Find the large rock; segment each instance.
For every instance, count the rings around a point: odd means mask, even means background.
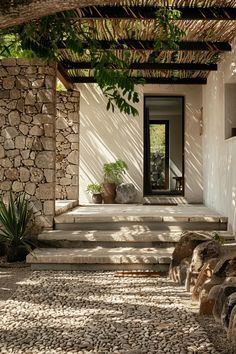
[[[200,271],[205,263],[210,259],[215,258],[220,256],[221,252],[221,247],[219,243],[213,240],[205,242],[204,242],[199,245],[194,249],[192,259],[190,266],[191,273],[192,272],[200,272]]]
[[[187,277],[187,276],[189,269],[191,261],[191,259],[189,256],[188,258],[184,258],[180,263],[179,266],[176,266],[174,271],[172,275],[174,281],[179,283],[180,284],[184,284]]]
[[[221,316],[224,304],[228,297],[229,296],[234,293],[236,292],[236,283],[234,284],[222,284],[219,289],[218,295],[215,302],[213,310],[213,314],[215,321],[220,323],[221,321]]]
[[[211,280],[208,284],[212,283],[211,284],[210,289],[207,289],[207,291],[202,293],[201,292],[200,301],[199,314],[202,315],[208,315],[206,316],[212,315],[213,310],[221,285],[217,284],[213,284],[213,283]],[[207,285],[207,281],[205,284]]]
[[[217,264],[214,270],[214,275],[221,278],[232,277],[236,276],[236,253],[234,252],[223,257],[222,256],[220,260]]]
[[[228,296],[224,303],[221,314],[221,322],[223,326],[224,326],[226,330],[228,329],[231,315],[233,309],[236,305],[236,292],[235,292]]]
[[[195,285],[192,292],[192,299],[196,301],[200,300],[199,299],[199,296],[201,292],[206,281],[211,279],[213,274],[214,269],[219,260],[219,258],[215,258],[211,259],[204,264],[199,274]]]
[[[227,285],[228,284],[232,284],[236,281],[234,277],[224,278],[219,277],[213,274],[212,278],[206,281],[203,286],[199,297],[200,303],[200,308],[199,313],[202,315],[210,315],[212,314],[216,299],[217,299],[219,291],[222,285],[223,284]]]
[[[227,336],[228,334],[228,338],[232,343],[233,344],[235,351],[233,352],[236,352],[236,307],[235,305],[231,313],[230,318],[228,331]]]
[[[194,249],[192,258],[190,266],[187,272],[186,282],[185,283],[185,287],[187,292],[193,291],[198,279],[199,273],[203,267],[205,263],[206,262],[213,257],[217,257],[219,256],[221,252],[221,248],[219,243],[213,240],[205,242],[204,242],[199,245]]]
[[[200,300],[200,314],[208,314],[212,312],[214,304],[209,297],[211,289],[216,285],[220,285],[224,283],[233,283],[236,276],[236,253],[232,253],[225,256],[221,257],[216,265],[211,279],[207,280],[202,287],[199,298]],[[207,309],[207,312],[204,310]]]
[[[123,204],[133,203],[135,200],[137,192],[133,184],[131,183],[123,183],[119,185],[118,185],[116,189],[116,203]]]
[[[169,273],[170,278],[175,281],[182,285],[185,283],[186,278],[189,267],[187,264],[188,261],[190,265],[193,252],[196,247],[203,242],[211,240],[211,237],[207,234],[195,232],[184,232],[180,240],[175,247],[172,257]]]

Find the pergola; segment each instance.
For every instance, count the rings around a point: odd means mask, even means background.
[[[95,28],[100,46],[103,50],[114,50],[118,57],[124,58],[125,52],[130,51],[129,75],[139,78],[144,78],[146,83],[157,84],[206,84],[209,71],[217,71],[217,64],[221,61],[222,53],[231,51],[231,44],[236,34],[236,1],[214,0],[216,1],[176,0],[171,2],[172,8],[180,10],[182,15],[178,22],[179,26],[186,34],[176,50],[169,48],[159,51],[154,49],[155,39],[158,34],[158,28],[155,24],[155,14],[159,6],[163,5],[163,1],[147,0],[130,0],[118,5],[108,6],[90,6],[74,10],[74,25],[78,27],[85,25]],[[60,78],[68,88],[75,83],[90,83],[95,82],[93,74],[91,59],[88,55],[80,56],[70,51],[61,42],[61,53],[58,68]],[[85,49],[87,45],[85,41],[83,45]]]

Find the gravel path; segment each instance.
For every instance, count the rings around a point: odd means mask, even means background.
[[[204,325],[199,323],[190,307],[189,296],[183,289],[165,278],[124,278],[114,277],[114,273],[58,272],[33,272],[32,277],[22,282],[15,293],[0,310],[0,353],[29,354],[52,354],[56,353],[71,354],[82,354],[91,353],[104,354],[108,353],[125,354],[217,354],[222,352],[216,350],[208,338]]]
[[[0,261],[0,306],[3,306],[8,298],[12,296],[12,295],[16,290],[21,281],[22,281],[30,276],[31,272],[29,267],[22,266],[22,264],[15,264],[14,263],[15,267],[9,267],[10,265],[3,266]]]

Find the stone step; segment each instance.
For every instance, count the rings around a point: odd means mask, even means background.
[[[54,248],[37,248],[27,256],[26,262],[32,265],[32,269],[67,269],[108,270],[119,269],[117,270],[141,269],[153,269],[163,271],[167,271],[169,266],[174,248],[173,247],[161,249],[153,248],[144,248],[138,249],[130,247],[112,249],[112,248],[93,247],[93,249],[87,248],[76,249]]]
[[[75,248],[87,247],[90,248],[95,246],[106,247],[134,247],[138,248],[149,247],[157,247],[174,246],[179,240],[181,236],[181,232],[155,231],[145,230],[142,226],[138,229],[126,228],[116,231],[106,231],[94,230],[84,231],[78,230],[72,231],[58,230],[54,230],[42,233],[38,237],[39,244],[43,247]],[[235,240],[232,235],[225,234],[223,236],[226,242]]]
[[[177,196],[147,196],[143,198],[143,204],[146,205],[173,205],[188,204],[187,200],[184,197],[176,195]]]
[[[157,221],[153,220],[148,221],[148,218],[143,218],[143,220],[135,221],[123,221],[119,220],[113,221],[106,221],[89,220],[77,222],[70,222],[67,220],[63,223],[55,223],[55,230],[66,230],[70,231],[83,230],[98,230],[102,231],[113,230],[120,230],[124,227],[129,228],[136,228],[143,227],[148,230],[152,231],[157,230],[161,231],[178,232],[189,230],[199,231],[203,230],[208,231],[222,231],[227,230],[227,221],[188,221],[166,221]]]
[[[102,214],[98,215],[77,215],[72,213],[66,213],[55,217],[55,224],[72,223],[91,223],[95,224],[100,223],[145,223],[149,222],[162,223],[216,223],[222,224],[227,223],[228,219],[219,215],[199,216],[195,216],[161,215],[106,215]]]
[[[118,230],[124,227],[138,227],[141,225],[150,230],[174,231],[191,230],[227,230],[227,218],[202,205],[183,205],[179,206],[129,205],[115,205],[85,206],[79,206],[70,211],[58,216],[54,218],[55,224],[55,229],[60,230]]]

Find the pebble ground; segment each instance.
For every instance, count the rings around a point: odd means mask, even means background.
[[[197,316],[192,311],[189,300],[190,296],[184,289],[165,278],[145,278],[115,277],[114,273],[100,272],[33,272],[30,278],[22,281],[14,294],[0,309],[0,353],[11,354],[85,354],[89,353],[104,354],[110,353],[119,354],[214,354],[223,353],[217,344],[218,338],[211,338],[207,333],[209,328],[197,320]]]

